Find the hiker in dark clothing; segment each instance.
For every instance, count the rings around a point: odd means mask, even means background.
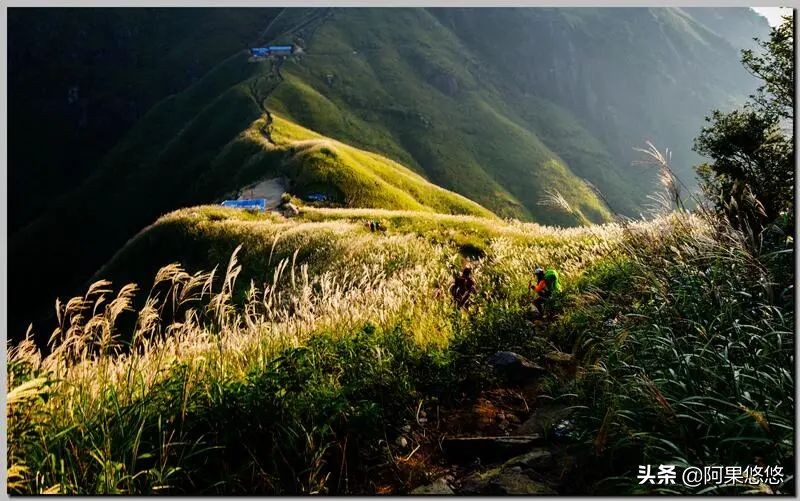
[[[550,296],[550,292],[545,281],[544,272],[541,268],[536,268],[535,273],[535,285],[533,279],[529,284],[529,288],[537,295],[534,299],[533,304],[537,311],[539,317],[543,317],[544,313],[544,303]]]
[[[372,232],[379,232],[384,233],[386,232],[386,228],[380,220],[371,220],[366,223],[366,225],[370,230]]]
[[[470,267],[465,266],[460,276],[456,276],[453,284],[450,289],[450,291],[457,306],[465,309],[468,305],[470,297],[476,290],[475,282],[472,277],[472,271]]]

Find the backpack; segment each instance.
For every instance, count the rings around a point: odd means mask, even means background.
[[[558,274],[554,269],[548,269],[544,275],[544,279],[547,285],[548,290],[552,292],[561,292],[562,289]]]

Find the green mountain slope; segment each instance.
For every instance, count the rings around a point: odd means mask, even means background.
[[[569,111],[592,137],[597,139],[627,183],[618,179],[592,179],[591,174],[615,170],[594,166],[591,158],[571,162],[570,167],[588,177],[624,212],[630,212],[631,206],[639,206],[652,190],[653,176],[629,165],[640,156],[633,150],[651,139],[659,148],[672,150],[674,167],[689,185],[695,177],[690,167],[700,159],[690,151],[693,138],[697,135],[709,110],[720,107],[728,108],[741,101],[755,89],[756,82],[739,64],[739,49],[743,39],[767,35],[768,27],[764,20],[748,9],[723,9],[561,8],[557,9],[434,9],[435,15],[486,64],[485,73],[500,76],[507,98],[516,102],[516,95],[533,95]],[[575,146],[553,137],[547,145],[563,156]],[[703,23],[712,10],[726,21],[728,29],[723,31],[715,21],[713,30]],[[547,134],[548,124],[528,123],[539,134]]]
[[[258,119],[232,142],[225,146],[212,163],[211,169],[201,175],[215,180],[208,183],[218,185],[218,179],[224,176],[230,177],[229,187],[243,186],[254,180],[279,176],[285,178],[291,191],[300,196],[318,192],[326,194],[331,202],[342,206],[432,212],[448,214],[468,214],[493,217],[492,213],[467,198],[434,185],[409,169],[380,155],[362,150],[322,136],[273,114],[269,130],[269,140],[265,135],[266,119]]]
[[[648,140],[673,152],[676,169],[690,186],[694,183],[691,167],[700,158],[689,150],[708,109],[733,106],[754,89],[755,82],[738,63],[738,46],[744,38],[766,34],[768,26],[749,9],[717,9],[733,27],[723,31],[715,21],[712,29],[690,15],[695,11],[700,19],[710,19],[707,9],[581,9],[394,9],[390,15],[376,9],[334,10],[315,29],[310,39],[292,35],[292,26],[303,26],[310,11],[292,10],[276,19],[269,34],[278,42],[302,41],[306,46],[306,56],[287,65],[285,72],[302,84],[279,87],[270,104],[284,113],[331,136],[380,151],[423,169],[434,182],[465,194],[502,214],[515,214],[513,202],[521,203],[524,214],[546,222],[554,222],[537,204],[542,188],[565,183],[548,173],[549,158],[558,158],[574,173],[598,186],[616,211],[636,215],[654,187],[654,173],[630,164],[640,156],[634,151]],[[585,198],[574,192],[569,200],[580,205]],[[485,200],[487,188],[494,192],[493,201]],[[512,199],[496,197],[505,191]],[[415,133],[423,125],[425,134]]]
[[[332,140],[290,122],[273,113],[269,141],[261,134],[265,123],[245,84],[226,88],[231,83],[224,77],[237,72],[226,67],[211,74],[187,93],[161,103],[109,156],[107,168],[98,171],[81,188],[59,200],[58,216],[81,224],[61,225],[58,218],[41,218],[17,233],[11,241],[10,251],[19,267],[10,274],[25,293],[10,301],[20,308],[30,307],[27,298],[46,289],[50,298],[59,293],[65,283],[81,283],[106,260],[110,249],[118,249],[140,229],[174,207],[218,200],[259,179],[278,177],[287,178],[294,193],[326,192],[340,205],[495,217],[490,211],[462,196],[433,185],[415,172],[385,157]],[[49,267],[47,257],[52,248],[33,245],[44,238],[55,243],[73,243],[60,247],[60,261],[70,266]],[[186,123],[173,119],[185,110],[192,110],[214,92],[221,92]],[[239,56],[226,63],[244,69],[252,68]],[[30,280],[44,271],[56,280]],[[102,227],[102,240],[93,240]]]
[[[79,187],[61,175],[59,198],[51,198],[41,215],[20,228],[10,237],[11,287],[19,291],[12,308],[19,331],[40,311],[49,310],[53,297],[73,293],[130,238],[164,213],[181,207],[212,202],[282,165],[284,151],[263,151],[238,141],[263,114],[259,92],[270,93],[265,105],[276,115],[334,141],[380,155],[408,167],[424,180],[466,197],[498,215],[563,225],[580,224],[576,218],[540,203],[545,190],[556,189],[592,222],[607,221],[611,212],[583,180],[597,186],[615,211],[636,215],[653,185],[651,173],[630,165],[634,148],[648,139],[673,150],[679,167],[689,166],[688,146],[708,109],[730,103],[751,90],[728,35],[709,29],[684,11],[665,9],[287,9],[264,17],[258,28],[242,14],[225,18],[230,34],[214,33],[229,47],[233,40],[292,42],[304,47],[304,54],[286,62],[278,73],[270,62],[250,63],[243,49],[222,59],[193,84],[154,105],[92,169]],[[373,207],[424,208],[447,212],[473,210],[468,202],[411,192],[361,168],[337,169],[335,178],[322,176],[323,169],[311,169],[298,186],[316,189],[333,181],[343,202]],[[331,161],[341,167],[356,163],[347,148],[337,146]],[[304,157],[308,166],[325,157],[321,149],[309,148]],[[755,15],[741,8],[736,16]]]
[[[482,63],[427,11],[420,9],[395,9],[391,15],[376,9],[338,10],[316,30],[302,57],[286,65],[283,71],[287,78],[270,99],[270,106],[300,123],[359,146],[376,149],[419,168],[434,183],[463,194],[502,215],[531,218],[546,223],[570,224],[574,221],[560,213],[538,205],[544,189],[557,188],[574,204],[596,221],[602,221],[607,213],[602,205],[574,174],[564,160],[549,148],[524,122],[492,83],[478,70]],[[285,26],[275,25],[275,32],[282,32]]]

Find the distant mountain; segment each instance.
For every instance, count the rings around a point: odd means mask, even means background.
[[[380,155],[381,163],[415,171],[418,186],[435,184],[475,201],[458,204],[549,224],[575,225],[578,218],[539,203],[546,190],[557,190],[592,222],[608,221],[612,210],[635,216],[655,187],[651,171],[630,164],[645,139],[673,150],[675,167],[690,182],[691,142],[711,108],[734,106],[756,87],[739,62],[738,45],[750,36],[764,36],[767,22],[748,9],[724,9],[726,22],[695,9],[531,9],[352,9],[214,10],[142,10],[129,22],[110,10],[62,10],[63,25],[86,31],[90,41],[74,49],[60,48],[72,29],[50,31],[29,12],[11,11],[10,75],[10,140],[10,178],[15,188],[10,245],[12,308],[18,329],[47,309],[55,296],[72,293],[136,233],[163,213],[183,206],[212,202],[249,182],[288,168],[282,153],[265,162],[240,140],[263,114],[255,94],[271,89],[265,106],[288,125],[304,127],[335,145],[332,158],[352,160],[348,175],[316,179],[315,188],[363,186],[362,192],[388,193],[362,159],[353,160],[351,147]],[[278,68],[271,62],[249,62],[245,47],[266,42],[294,43],[304,51]],[[88,131],[109,130],[97,144],[59,135],[82,130],[80,114],[73,107],[84,98],[100,107]],[[130,96],[142,91],[137,111],[116,124],[103,96]],[[103,55],[101,65],[91,64],[75,92],[73,54],[90,55],[93,47]],[[341,197],[350,206],[392,207],[402,198],[381,196]],[[419,206],[445,212],[462,210],[428,200]],[[76,166],[74,176],[58,162],[58,150]],[[121,37],[125,41],[109,54],[103,48]],[[149,54],[140,68],[131,54]],[[597,186],[610,207],[587,184]]]
[[[533,95],[569,111],[577,122],[600,144],[623,181],[592,177],[608,173],[610,168],[597,165],[598,153],[568,162],[572,169],[589,178],[605,192],[615,208],[629,214],[638,210],[646,195],[653,190],[652,178],[640,168],[630,168],[631,161],[641,157],[633,149],[651,139],[659,148],[672,150],[674,168],[692,185],[691,165],[699,159],[690,152],[692,141],[699,131],[704,117],[713,108],[734,106],[755,89],[756,83],[739,63],[739,44],[745,39],[768,34],[768,23],[747,8],[712,9],[564,8],[559,9],[476,9],[436,10],[437,17],[486,63],[486,73],[495,77],[511,97]],[[573,142],[565,142],[562,135],[552,133],[552,123],[530,124],[542,137],[550,137],[550,147],[567,158],[570,151],[579,150]],[[712,29],[703,23],[704,19],[715,21]]]
[[[731,8],[684,7],[680,9],[714,33],[737,49],[757,49],[757,43],[752,39],[757,38],[765,41],[769,34],[769,27],[767,19],[753,11],[747,12],[751,9]]]

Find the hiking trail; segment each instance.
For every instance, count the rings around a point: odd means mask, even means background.
[[[571,429],[570,410],[565,404],[551,400],[540,393],[541,376],[554,373],[560,378],[574,377],[576,367],[574,359],[570,354],[554,351],[543,355],[540,365],[510,351],[500,351],[489,357],[488,362],[498,379],[497,384],[470,395],[466,392],[449,405],[442,405],[435,399],[419,402],[413,419],[398,430],[400,434],[393,444],[387,444],[391,460],[381,472],[374,485],[377,493],[493,495],[510,494],[563,494],[572,492],[569,482],[576,465],[576,457],[570,452],[569,437]]]
[[[333,8],[326,8],[318,11],[314,11],[312,15],[289,28],[275,35],[270,35],[269,32],[278,20],[286,13],[287,9],[283,9],[267,26],[251,46],[257,47],[267,40],[271,43],[282,37],[292,38],[292,45],[300,48],[302,54],[309,45],[317,29],[327,20],[333,16]],[[260,130],[263,137],[274,145],[271,135],[272,115],[267,107],[266,102],[270,96],[284,80],[281,69],[288,56],[271,56],[270,61],[270,68],[268,72],[253,79],[249,85],[249,94],[267,120]]]

